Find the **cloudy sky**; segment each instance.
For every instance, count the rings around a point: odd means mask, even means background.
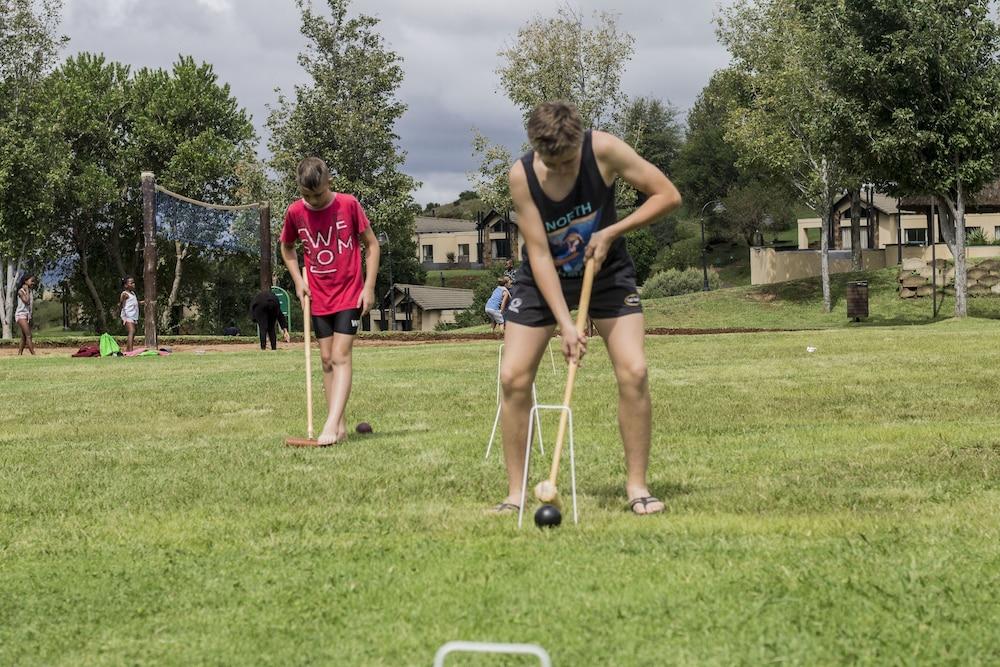
[[[353,0],[352,11],[378,16],[388,45],[403,57],[406,78],[399,95],[409,107],[398,128],[407,158],[406,171],[424,184],[415,196],[420,203],[450,201],[470,186],[466,174],[476,166],[471,151],[472,127],[516,151],[524,136],[519,113],[497,89],[497,51],[513,40],[518,28],[534,15],[553,16],[563,0]],[[168,67],[181,53],[212,63],[221,80],[230,84],[241,104],[251,113],[262,137],[266,106],[276,100],[275,88],[289,90],[305,78],[295,59],[305,42],[299,32],[299,14],[292,0],[65,0],[63,30],[70,38],[68,53],[81,51],[102,52],[109,58],[134,66]],[[621,28],[636,37],[635,53],[623,80],[624,92],[631,96],[650,96],[669,101],[682,110],[688,109],[712,72],[727,63],[726,52],[716,43],[712,23],[717,0],[574,0],[571,5],[589,15],[597,9],[618,12]]]

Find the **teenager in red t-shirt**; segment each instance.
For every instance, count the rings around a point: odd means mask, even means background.
[[[288,206],[280,239],[282,257],[294,281],[300,302],[305,294],[310,297],[313,329],[319,342],[322,361],[324,386],[329,408],[328,418],[318,439],[319,445],[330,445],[345,440],[347,432],[344,414],[352,383],[352,346],[362,316],[368,313],[374,302],[374,289],[380,258],[379,245],[363,209],[354,196],[330,191],[330,171],[321,159],[305,158],[297,168],[297,181],[302,198]],[[308,281],[304,280],[299,268],[296,242],[302,243]],[[366,248],[366,271],[362,278],[360,244]]]

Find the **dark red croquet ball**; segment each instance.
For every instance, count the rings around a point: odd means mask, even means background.
[[[372,426],[366,422],[361,422],[357,424],[356,429],[357,433],[362,434],[369,434],[373,432]]]

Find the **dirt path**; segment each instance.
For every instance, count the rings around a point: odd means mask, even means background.
[[[394,347],[420,345],[432,343],[447,343],[481,341],[502,341],[501,337],[486,333],[476,334],[458,334],[436,333],[432,335],[415,334],[406,334],[406,338],[387,339],[382,337],[359,337],[354,344],[358,347]],[[175,353],[206,354],[254,351],[260,349],[257,343],[237,341],[227,342],[164,344]],[[777,329],[724,328],[688,329],[651,328],[646,333],[653,336],[736,334],[755,333],[770,333],[791,330]],[[77,351],[78,347],[61,345],[54,341],[47,341],[43,343],[36,343],[37,356],[50,357],[67,357]],[[17,356],[17,345],[3,344],[0,347],[0,357],[10,357]],[[300,350],[299,345],[294,340],[290,345],[279,341],[279,351]]]

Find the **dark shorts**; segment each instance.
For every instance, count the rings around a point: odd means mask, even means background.
[[[361,314],[361,309],[351,309],[329,314],[311,316],[315,335],[317,339],[328,338],[336,333],[348,335],[356,335],[360,324]]]
[[[590,317],[594,319],[605,319],[621,317],[643,312],[636,286],[634,270],[626,270],[611,276],[603,276],[594,284],[589,311]],[[540,291],[534,283],[518,282],[511,289],[511,299],[504,314],[506,321],[525,326],[536,327],[555,325],[555,318]],[[582,284],[581,280],[561,281],[563,294],[571,311],[578,307]]]

